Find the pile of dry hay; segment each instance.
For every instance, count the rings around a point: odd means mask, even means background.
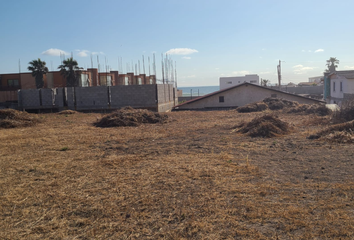
[[[287,99],[273,98],[266,98],[262,101],[267,104],[270,110],[278,110],[286,108],[291,108],[296,107],[300,104],[298,102],[286,100]]]
[[[262,102],[258,102],[254,103],[248,104],[242,107],[239,107],[235,110],[238,111],[240,113],[254,112],[258,112],[263,111],[268,109],[268,105]]]
[[[236,110],[241,113],[250,112],[258,112],[263,111],[268,109],[273,110],[279,110],[284,109],[289,113],[294,113],[315,114],[321,116],[325,116],[331,114],[332,111],[322,104],[311,104],[313,105],[305,104],[300,104],[297,102],[284,99],[276,98],[267,98],[260,102],[252,103],[242,107],[237,108]]]
[[[94,125],[98,127],[108,127],[131,126],[137,126],[143,123],[164,123],[168,120],[168,116],[157,113],[144,109],[136,109],[129,107],[125,107],[110,114],[106,115],[99,120]]]
[[[344,143],[353,143],[354,141],[354,120],[348,122],[334,125],[327,128],[315,134],[308,137],[308,139],[317,139],[322,138],[329,141],[333,142]]]
[[[75,114],[78,112],[71,110],[64,110],[60,112],[57,114],[66,115]]]
[[[311,114],[315,114],[319,116],[326,116],[331,114],[332,112],[331,110],[324,105],[322,104],[314,104],[310,105],[306,104],[299,104],[297,107],[291,108],[286,112],[289,113],[300,113]]]
[[[35,125],[35,124],[40,122],[40,120],[34,115],[30,114],[26,112],[23,112],[12,109],[4,109],[0,110],[0,128],[8,128],[25,127]]]
[[[240,123],[242,124],[236,126],[235,129],[236,131],[241,133],[246,134],[252,137],[265,137],[270,138],[278,136],[284,135],[290,132],[290,128],[289,124],[280,120],[277,116],[273,115],[263,115],[265,116],[255,118],[251,121],[247,123]]]

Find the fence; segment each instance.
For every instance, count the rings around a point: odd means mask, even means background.
[[[68,109],[82,111],[89,110],[91,111],[117,109],[122,107],[129,106],[136,108],[145,108],[161,112],[165,112],[172,109],[177,103],[177,93],[172,84],[153,84],[149,85],[131,85],[85,87],[72,87],[64,88],[42,89],[35,89],[19,90],[18,93],[19,109],[52,109],[57,110]]]

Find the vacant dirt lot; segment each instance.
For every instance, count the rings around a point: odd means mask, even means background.
[[[169,122],[162,124],[145,124],[135,127],[100,128],[93,126],[100,114],[40,114],[41,123],[31,127],[0,130],[0,239],[354,239],[354,144],[342,144],[306,139],[306,137],[325,127],[327,120],[313,115],[278,114],[280,119],[290,124],[292,129],[289,135],[273,138],[252,138],[236,132],[233,127],[264,113],[238,113],[234,111],[215,111],[211,112],[174,112],[168,114]]]

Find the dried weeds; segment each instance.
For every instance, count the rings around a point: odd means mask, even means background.
[[[310,104],[312,105],[306,104],[299,104],[299,105],[289,109],[287,112],[288,113],[295,113],[310,114],[314,114],[320,116],[326,116],[331,114],[333,112],[323,104]]]
[[[61,111],[57,114],[63,115],[67,115],[76,114],[77,112],[78,111],[70,110],[64,110],[62,111]]]
[[[268,105],[262,102],[257,102],[259,103],[253,103],[245,105],[247,106],[239,107],[235,110],[240,113],[255,112],[259,112],[264,111],[268,109]]]
[[[291,108],[296,107],[300,104],[297,102],[288,100],[279,98],[267,98],[262,101],[267,104],[269,108],[269,109],[274,110],[279,110],[285,108]]]
[[[354,214],[353,210],[354,188],[353,147],[349,144],[337,144],[309,140],[304,137],[308,131],[318,131],[322,127],[302,125],[303,120],[310,117],[293,114],[279,113],[281,120],[296,125],[296,131],[280,138],[252,138],[239,134],[230,133],[230,127],[237,122],[248,122],[261,115],[257,113],[239,114],[232,111],[199,112],[187,111],[166,113],[175,120],[165,124],[143,124],[138,127],[99,128],[92,126],[97,114],[92,113],[71,115],[70,119],[53,114],[39,115],[46,120],[30,128],[14,129],[3,129],[0,133],[0,239],[354,239]]]
[[[11,109],[4,109],[0,110],[0,128],[8,128],[27,127],[32,126],[40,122],[40,120],[36,115],[27,113],[28,112],[22,112],[17,110]]]
[[[353,142],[354,138],[354,120],[345,123],[337,124],[331,126],[314,134],[309,136],[308,138],[311,139],[317,139],[322,138],[333,142],[344,143],[349,143]]]
[[[248,135],[252,137],[265,137],[270,138],[279,136],[287,134],[290,132],[290,128],[288,123],[282,121],[275,115],[265,115],[263,116],[254,118],[253,120],[247,123],[240,123],[242,124],[236,126],[237,132],[243,133]]]
[[[165,114],[156,113],[145,109],[135,109],[130,107],[126,107],[109,114],[108,114],[103,117],[94,124],[95,126],[104,128],[108,127],[131,126],[138,126],[144,123],[148,123],[152,124],[159,123],[164,123],[168,120],[168,116]]]

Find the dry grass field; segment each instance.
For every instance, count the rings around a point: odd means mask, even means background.
[[[264,113],[239,113],[235,111],[214,111],[210,112],[177,112],[167,113],[170,121],[166,123],[146,124],[134,127],[99,128],[92,125],[101,115],[97,113],[57,114],[39,114],[41,122],[33,126],[0,130],[0,239],[354,239],[354,149],[352,143],[331,143],[321,139],[311,140],[306,137],[324,128],[328,119],[309,115],[278,113],[279,119],[289,123],[292,130],[288,135],[271,138],[254,138],[235,132],[234,127],[244,121],[249,121]]]

